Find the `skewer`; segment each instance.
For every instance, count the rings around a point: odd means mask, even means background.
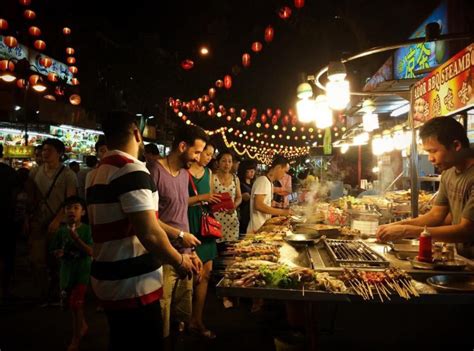
[[[379,289],[377,285],[378,284],[374,284],[375,288],[382,303],[384,302],[382,295],[382,294]]]
[[[388,300],[391,301],[391,298],[389,296],[390,293],[388,292],[386,288],[383,284],[382,282],[380,285],[381,292],[382,291]]]

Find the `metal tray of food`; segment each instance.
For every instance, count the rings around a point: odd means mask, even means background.
[[[429,285],[433,287],[440,292],[450,292],[459,293],[474,292],[474,275],[437,275],[431,277],[426,280]]]
[[[292,234],[287,234],[284,239],[284,240],[290,244],[295,245],[310,245],[314,244],[315,240],[321,239],[321,235],[318,233],[311,234],[299,233],[294,233]]]
[[[397,241],[388,243],[392,250],[396,252],[413,252],[418,253],[419,247],[419,242],[418,240],[410,239],[404,239]]]
[[[293,226],[294,230],[295,233],[304,234],[315,234],[324,235],[328,237],[332,237],[339,236],[340,232],[340,228],[339,227],[322,224],[310,224],[304,223],[306,224],[296,224]]]

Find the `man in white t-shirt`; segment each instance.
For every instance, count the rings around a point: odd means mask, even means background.
[[[278,209],[272,207],[273,187],[273,182],[282,179],[286,173],[289,167],[289,161],[278,155],[273,161],[271,166],[268,172],[265,176],[261,176],[257,178],[252,187],[250,203],[250,221],[247,230],[248,233],[256,232],[265,222],[267,220],[273,216],[285,216],[290,214],[290,209]]]

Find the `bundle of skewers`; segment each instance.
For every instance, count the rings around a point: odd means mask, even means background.
[[[354,269],[345,269],[343,275],[339,278],[344,281],[347,286],[353,289],[354,292],[361,296],[365,300],[375,299],[377,295],[381,302],[384,302],[384,298],[387,300],[391,300],[391,294],[398,294],[400,297],[408,300],[412,297],[418,297],[419,295],[413,284],[411,277],[404,271],[396,268],[392,268],[379,272],[365,271]]]

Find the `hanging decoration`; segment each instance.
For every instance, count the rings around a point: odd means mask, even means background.
[[[287,6],[281,7],[278,13],[279,17],[284,20],[288,19],[291,16],[292,12],[291,8]]]
[[[49,68],[52,64],[53,63],[52,59],[48,57],[42,56],[39,60],[40,65],[46,68]]]
[[[34,46],[37,50],[42,51],[46,48],[46,43],[42,40],[37,40],[34,42]]]
[[[31,0],[19,0],[20,5],[25,6],[29,6],[31,4]]]
[[[189,59],[186,59],[181,62],[181,67],[185,70],[189,70],[193,68],[194,67],[194,63],[193,61]]]
[[[4,30],[8,29],[8,23],[5,19],[1,18],[0,19],[0,30]]]
[[[264,40],[268,43],[272,42],[274,38],[274,30],[272,26],[270,25],[266,27],[264,34]]]
[[[18,44],[18,42],[16,38],[12,36],[5,36],[3,42],[4,40],[5,45],[9,47],[10,48],[16,47]]]
[[[257,41],[253,42],[251,46],[251,50],[256,53],[260,52],[262,50],[263,46],[261,42]]]
[[[224,88],[226,89],[230,89],[232,86],[232,77],[230,75],[226,75],[225,77],[224,75]]]
[[[25,10],[23,14],[26,19],[31,20],[32,20],[36,18],[36,13],[33,11],[29,9]]]
[[[305,0],[294,0],[294,4],[295,8],[299,9],[303,8],[305,4]]]
[[[40,28],[39,28],[35,26],[31,26],[28,31],[31,36],[35,37],[39,37],[41,35],[41,31]]]
[[[68,65],[73,65],[77,62],[76,61],[75,57],[71,56],[70,56],[68,57],[67,57],[66,61]]]
[[[246,53],[245,52],[242,56],[242,65],[246,68],[250,66],[251,58],[250,54]]]
[[[71,29],[68,27],[64,27],[62,30],[63,34],[67,36],[71,34]]]
[[[66,50],[66,54],[69,55],[74,55],[75,51],[74,48],[70,47],[67,47]]]

